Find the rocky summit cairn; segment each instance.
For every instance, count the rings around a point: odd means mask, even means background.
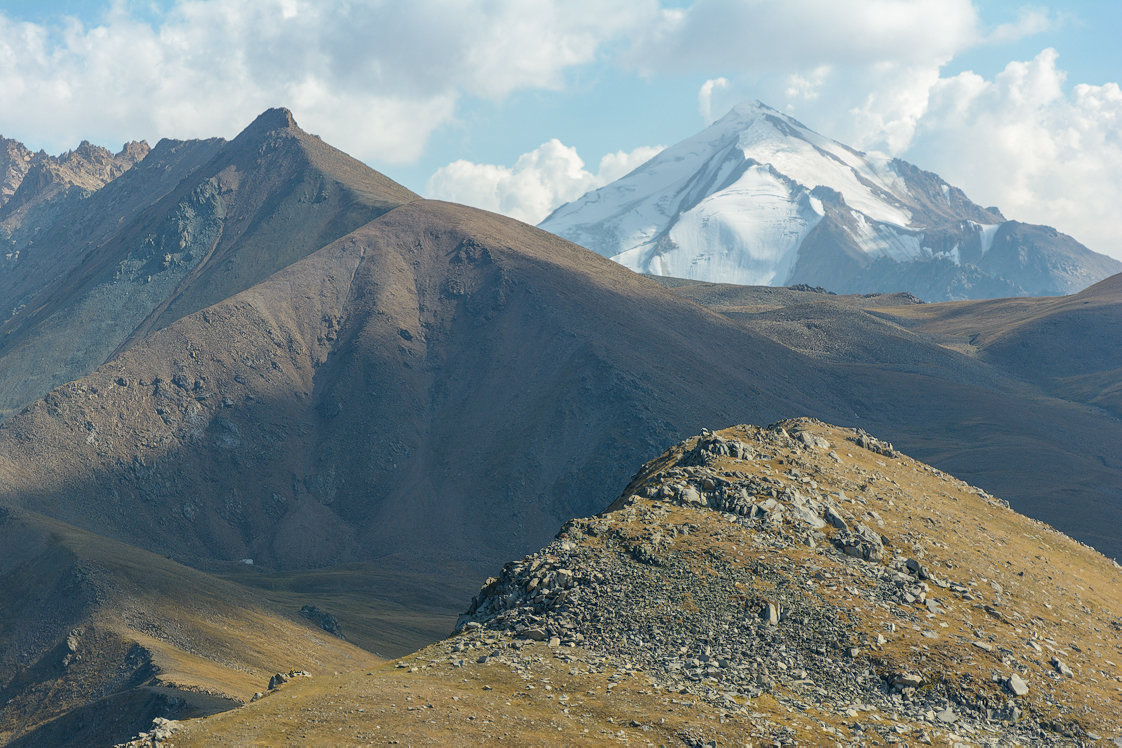
[[[1093,738],[1119,707],[1118,632],[1058,620],[1048,612],[1067,593],[1041,583],[1013,535],[1047,538],[1049,545],[1094,553],[1041,524],[1017,515],[1004,502],[908,457],[863,431],[837,429],[808,418],[759,427],[740,426],[691,438],[645,466],[613,505],[600,515],[567,523],[549,546],[506,567],[486,583],[458,622],[450,656],[472,655],[478,663],[503,662],[518,668],[520,648],[543,642],[578,670],[647,675],[655,693],[707,703],[738,723],[740,736],[781,742],[825,737],[843,742],[1027,744]],[[1091,654],[1087,667],[1101,670],[1094,689],[1076,687],[1077,669],[1056,657]],[[777,716],[775,707],[806,717],[799,721]],[[513,640],[509,648],[493,648],[497,636]],[[1118,569],[1100,557],[1102,569]]]

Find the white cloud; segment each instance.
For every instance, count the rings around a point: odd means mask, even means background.
[[[986,33],[971,0],[790,0],[780,3],[763,0],[698,0],[686,8],[663,11],[659,21],[638,36],[623,58],[644,72],[723,71],[728,82],[722,100],[760,99],[805,120],[822,131],[866,150],[897,151],[906,146],[926,106],[927,92],[938,79],[940,69],[962,51],[982,44]],[[1040,14],[1025,13],[1001,33],[1007,38],[1031,32],[1042,25]],[[712,103],[713,86],[699,92],[699,108],[710,102],[710,120],[723,114]]]
[[[1119,226],[1117,202],[1122,192],[1122,92],[1116,82],[1098,86],[1078,84],[1067,94],[1064,89],[1065,74],[1057,65],[1057,52],[1047,48],[1029,62],[1012,62],[991,81],[970,72],[939,80],[931,89],[930,101],[909,149],[903,155],[923,167],[937,170],[949,182],[963,186],[974,201],[1000,207],[1007,216],[1025,221],[1053,225],[1098,251],[1122,258],[1122,231]]]
[[[664,11],[660,19],[635,46],[628,57],[642,69],[678,71],[686,68],[788,73],[797,70],[811,70],[823,64],[865,65],[888,61],[911,64],[945,61],[980,39],[978,16],[970,0],[773,0],[698,0],[686,9]]]
[[[734,101],[757,98],[789,112],[817,130],[857,147],[902,155],[962,186],[979,202],[992,203],[1020,219],[1052,223],[1099,250],[1117,253],[1113,199],[1122,189],[1119,86],[1067,86],[1053,52],[1012,64],[990,81],[971,72],[943,79],[939,70],[964,50],[1009,43],[1065,24],[1063,14],[1024,8],[1009,22],[985,29],[972,0],[696,0],[682,8],[661,8],[657,0],[373,0],[333,3],[310,0],[174,0],[166,12],[154,11],[145,0],[112,0],[97,24],[65,19],[49,26],[18,22],[0,9],[0,132],[58,152],[86,138],[109,145],[133,138],[232,136],[264,108],[290,106],[302,126],[363,160],[403,164],[417,160],[436,129],[454,121],[465,97],[499,101],[521,90],[561,90],[574,69],[603,62],[653,76],[698,75],[698,111],[709,122]],[[536,221],[548,210],[636,164],[642,149],[612,155],[592,174],[572,149],[552,140],[509,167],[456,162],[434,173],[429,187],[443,195]]]
[[[654,0],[504,0],[452,3],[441,0],[373,0],[361,3],[323,3],[316,0],[179,0],[153,24],[141,20],[126,1],[116,0],[99,23],[84,26],[74,18],[51,27],[14,21],[0,10],[0,131],[58,150],[85,138],[111,142],[126,138],[231,136],[267,106],[290,105],[302,125],[361,158],[400,163],[416,160],[434,129],[452,120],[458,100],[465,95],[499,100],[519,89],[561,88],[567,69],[594,61],[602,46],[658,14]]]
[[[575,148],[565,145],[556,139],[551,139],[536,149],[519,157],[513,167],[474,163],[461,159],[437,170],[429,180],[426,191],[429,197],[458,202],[501,213],[532,224],[538,223],[557,207],[628,173],[661,151],[662,147],[640,147],[628,152],[620,151],[603,156],[596,173],[589,172]]]
[[[712,111],[712,97],[714,90],[724,89],[728,87],[728,80],[722,76],[718,78],[706,80],[699,89],[698,96],[698,100],[699,112],[706,125],[712,124],[715,120]]]
[[[991,44],[999,44],[1011,42],[1030,36],[1042,33],[1057,27],[1061,24],[1061,20],[1045,9],[1027,7],[1023,7],[1018,10],[1017,20],[997,25],[986,37],[984,41]]]
[[[813,70],[806,73],[793,73],[787,77],[786,82],[785,97],[789,103],[799,101],[812,101],[819,98],[821,90],[832,70],[830,65],[821,65]]]

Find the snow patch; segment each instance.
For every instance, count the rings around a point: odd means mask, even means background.
[[[852,213],[854,230],[849,232],[851,236],[864,252],[875,257],[887,257],[898,262],[906,262],[929,256],[929,252],[922,247],[922,233],[906,232],[890,225],[871,221],[863,214],[856,211]]]
[[[1000,228],[1001,224],[979,224],[972,222],[970,223],[979,229],[980,246],[981,256],[984,256],[992,247],[997,230]]]

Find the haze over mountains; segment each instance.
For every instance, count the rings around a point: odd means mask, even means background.
[[[233,141],[160,141],[143,159],[96,190],[28,194],[38,209],[9,217],[13,256],[0,275],[0,401],[11,414],[0,424],[0,502],[12,511],[11,527],[52,527],[72,545],[53,540],[14,546],[0,570],[16,579],[43,563],[42,606],[60,605],[91,566],[71,545],[105,558],[129,551],[164,558],[153,574],[191,566],[204,588],[220,572],[219,604],[232,611],[246,585],[248,613],[228,612],[237,631],[258,614],[278,628],[296,622],[303,603],[329,609],[360,645],[393,657],[437,638],[493,568],[544,544],[564,521],[604,510],[639,464],[700,429],[802,415],[863,427],[1111,555],[1122,555],[1121,443],[1112,353],[1038,377],[1014,353],[1018,334],[1048,356],[1051,325],[1077,314],[1088,341],[1108,339],[1122,304],[1116,277],[1076,296],[1036,302],[992,318],[985,304],[919,306],[910,295],[847,297],[797,290],[665,281],[669,288],[543,230],[475,209],[421,198],[300,129],[285,109],[265,112]],[[87,687],[74,680],[70,707],[17,701],[20,668],[39,666],[43,694],[70,676],[52,664],[71,627],[88,627],[92,609],[105,610],[121,643],[102,662],[124,663],[131,643],[202,658],[213,693],[245,701],[248,682],[233,674],[265,666],[229,656],[229,641],[199,646],[172,626],[139,625],[189,601],[90,595],[107,604],[60,617],[51,625],[30,616],[0,629],[0,655],[12,664],[1,681],[0,723],[21,734],[94,698],[144,686],[145,679]],[[324,663],[343,656],[316,637],[307,650]],[[164,666],[165,682],[190,683],[183,670]],[[100,561],[111,581],[135,574]],[[91,589],[132,589],[133,582],[110,581]]]
[[[641,273],[749,285],[812,285],[843,293],[910,291],[927,301],[1014,296],[1060,295],[1075,292],[1122,269],[1122,263],[1092,251],[1053,228],[1006,220],[997,208],[981,208],[936,175],[902,161],[861,153],[823,136],[760,102],[740,104],[704,131],[669,148],[629,174],[557,209],[539,225]]]

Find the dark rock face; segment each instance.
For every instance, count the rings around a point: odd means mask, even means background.
[[[346,638],[343,633],[337,619],[329,613],[320,609],[313,605],[304,605],[300,610],[300,615],[314,622],[327,632],[344,639]]]

